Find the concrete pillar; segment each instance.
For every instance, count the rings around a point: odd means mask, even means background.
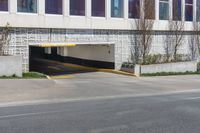
[[[124,0],[124,13],[123,11],[124,15],[124,19],[128,19],[129,17],[129,0]]]
[[[173,18],[173,0],[169,0],[169,20],[172,20]]]
[[[65,17],[69,17],[70,15],[70,0],[63,0],[63,14]]]
[[[45,15],[45,0],[38,0],[38,14],[41,15]],[[17,0],[15,0],[15,1],[16,1]]]
[[[17,12],[17,0],[9,0],[9,12],[12,14],[16,14]]]
[[[197,14],[197,0],[193,0],[193,21],[196,21],[197,16],[196,18]]]
[[[51,48],[45,48],[45,54],[51,54]]]
[[[182,0],[182,21],[185,21],[185,0]]]
[[[155,0],[155,20],[159,20],[159,0]]]
[[[63,56],[66,56],[64,57],[68,56],[68,47],[64,47],[63,52]]]
[[[105,0],[105,5],[106,15],[105,15],[107,19],[110,19],[111,17],[111,0]]]
[[[145,17],[144,10],[144,0],[140,0],[140,18],[144,18]]]
[[[85,7],[86,11],[86,17],[90,18],[92,14],[91,12],[92,8],[91,9],[92,2],[91,1],[93,0],[86,0],[86,5],[85,3],[86,9]]]

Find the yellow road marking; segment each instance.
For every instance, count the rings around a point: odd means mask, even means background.
[[[60,68],[52,66],[48,66],[49,69],[60,70],[62,70]]]
[[[59,75],[57,76],[51,76],[51,79],[65,79],[74,78],[74,76],[70,75]]]

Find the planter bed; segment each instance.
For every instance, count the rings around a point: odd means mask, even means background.
[[[135,65],[134,70],[135,74],[138,75],[146,74],[161,73],[165,72],[166,73],[171,73],[169,72],[174,73],[172,72],[177,73],[194,72],[198,71],[197,70],[197,68],[198,64],[197,61],[190,61],[186,62],[182,62],[170,63],[159,64],[143,65]]]

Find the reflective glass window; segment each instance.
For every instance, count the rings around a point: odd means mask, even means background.
[[[200,0],[197,0],[197,4],[195,5],[197,5],[197,9],[196,10],[197,16],[196,17],[197,21],[200,21]]]
[[[105,17],[105,0],[92,0],[92,16],[101,17]]]
[[[145,19],[155,19],[155,0],[144,0],[144,5]]]
[[[111,0],[111,17],[116,17],[120,18],[123,17],[123,1],[125,0]]]
[[[17,10],[18,12],[33,13],[37,13],[37,0],[17,0]]]
[[[169,0],[160,0],[159,3],[159,19],[162,20],[168,20],[169,18]]]
[[[185,0],[185,20],[188,21],[193,21],[193,0]]]
[[[8,0],[0,0],[0,11],[8,11]]]
[[[45,0],[45,13],[50,14],[62,14],[62,0]]]
[[[173,0],[173,20],[181,20],[182,18],[182,4],[181,0]]]
[[[140,0],[129,0],[129,18],[139,18],[140,16]]]
[[[84,16],[85,14],[85,0],[70,0],[70,15],[75,15]]]

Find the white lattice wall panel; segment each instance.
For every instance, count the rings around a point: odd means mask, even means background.
[[[23,55],[23,70],[24,72],[29,71],[29,45],[31,45],[46,42],[66,42],[64,43],[71,42],[98,42],[96,43],[103,42],[114,42],[115,44],[115,59],[116,69],[120,69],[122,62],[125,62],[131,59],[131,48],[133,47],[135,38],[135,32],[128,31],[110,30],[90,30],[84,29],[86,30],[76,29],[50,29],[18,28],[14,28],[11,35],[11,39],[9,47],[5,48],[8,50],[6,52],[12,55],[19,55],[17,54]],[[152,45],[151,53],[162,53],[164,52],[163,48],[165,33],[157,32],[154,37]],[[186,46],[182,48],[178,51],[189,51],[185,49],[187,45],[187,40],[188,39],[184,40]]]

